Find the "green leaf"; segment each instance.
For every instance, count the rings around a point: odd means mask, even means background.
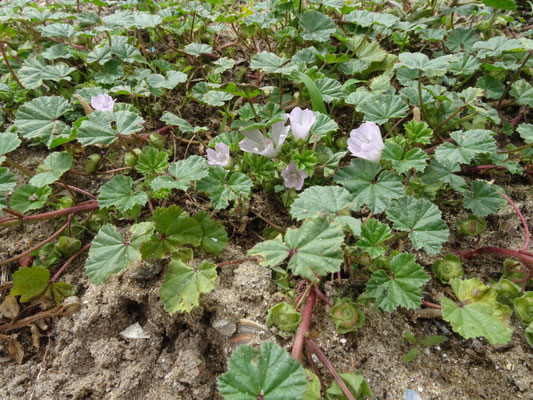
[[[505,89],[505,85],[500,81],[489,75],[484,75],[477,80],[476,85],[478,87],[485,90],[485,97],[492,99],[499,99],[502,95]]]
[[[70,169],[73,159],[72,153],[68,152],[53,152],[44,161],[42,168],[38,168],[45,171],[37,174],[30,179],[29,183],[37,187],[41,187],[49,185],[58,180],[64,173]]]
[[[0,167],[0,191],[10,191],[16,186],[17,182],[16,176],[12,173],[9,171],[7,167]],[[0,207],[0,209],[2,208],[4,207]]]
[[[441,301],[442,309],[442,318],[451,324],[454,331],[458,333],[466,339],[484,336],[492,345],[499,344],[506,344],[511,340],[512,330],[509,324],[509,320],[512,313],[510,308],[497,302],[497,295],[495,289],[485,286],[478,278],[467,280],[453,279],[449,282],[459,301],[459,305],[444,296]]]
[[[42,37],[50,37],[71,38],[76,35],[76,30],[72,25],[64,23],[52,23],[44,26],[39,29]]]
[[[155,191],[159,190],[163,188],[168,189],[176,189],[185,191],[189,188],[192,181],[197,181],[205,177],[209,174],[209,171],[206,160],[202,157],[194,155],[182,160],[171,163],[169,167],[169,171],[173,178],[166,176],[158,177],[151,182],[151,188]]]
[[[327,135],[328,133],[337,132],[338,128],[338,125],[333,118],[329,117],[329,116],[318,111],[314,111],[315,121],[311,128],[311,132],[316,135],[320,137]]]
[[[250,69],[260,69],[260,70],[268,73],[272,73],[289,74],[296,67],[291,64],[289,60],[283,57],[278,57],[276,54],[264,51],[259,53],[258,53],[253,56],[250,65]]]
[[[52,299],[56,305],[61,304],[64,299],[75,294],[77,290],[76,286],[63,282],[57,282],[52,285],[49,284],[47,288],[44,293],[48,297]]]
[[[109,112],[95,111],[87,117],[82,117],[74,124],[77,132],[78,140],[83,146],[98,144],[103,144],[108,145],[117,140],[118,135],[129,135],[141,131],[143,128],[144,119],[135,112],[124,110],[113,112]]]
[[[406,137],[413,143],[426,144],[430,144],[433,137],[433,131],[425,121],[418,121],[412,120],[407,123],[403,125],[406,132]]]
[[[157,150],[156,148],[150,146],[146,146],[138,157],[136,166],[135,167],[137,171],[145,175],[152,173],[160,173],[167,168],[168,164],[168,155],[166,152]]]
[[[303,30],[302,39],[307,40],[321,42],[329,42],[330,35],[336,31],[336,25],[330,17],[320,12],[312,10],[300,15],[299,20],[299,25]]]
[[[445,73],[449,69],[448,65],[451,58],[447,55],[430,59],[426,54],[420,52],[414,53],[405,52],[400,54],[398,58],[399,62],[394,66],[397,68],[405,67],[406,68],[425,72],[429,76],[439,76]]]
[[[497,193],[504,191],[497,186],[489,184],[488,182],[481,180],[475,180],[471,182],[470,191],[462,191],[464,207],[470,210],[477,215],[481,217],[484,217],[488,215],[497,213],[501,207],[505,206],[506,202],[504,198]]]
[[[422,267],[415,262],[415,256],[411,254],[402,253],[395,256],[391,261],[391,277],[385,270],[380,270],[374,273],[367,284],[365,292],[371,297],[375,298],[379,307],[386,311],[391,312],[400,306],[408,309],[419,308],[423,297],[421,290],[424,285],[430,280],[429,275],[424,271]]]
[[[417,250],[422,249],[429,254],[436,254],[442,249],[442,243],[447,241],[449,234],[449,230],[446,224],[441,217],[441,211],[432,203],[428,200],[422,198],[418,199],[411,197],[404,197],[394,203],[387,211],[387,219],[393,222],[393,228],[402,231],[409,232],[408,236],[413,243],[413,247]]]
[[[35,89],[42,85],[44,81],[50,81],[59,82],[63,80],[71,81],[71,77],[68,75],[77,70],[71,67],[66,64],[61,62],[54,65],[49,65],[40,59],[35,57],[31,57],[26,60],[18,72],[18,76],[21,82],[26,89]]]
[[[459,26],[452,30],[451,31],[446,41],[446,45],[451,52],[457,52],[461,51],[470,52],[473,50],[473,45],[480,40],[480,38],[475,29]]]
[[[111,52],[120,60],[123,62],[131,63],[138,62],[146,62],[140,51],[134,46],[127,43],[128,38],[123,36],[112,36]]]
[[[101,284],[106,282],[111,275],[119,274],[129,267],[137,263],[141,262],[141,254],[139,250],[143,242],[150,239],[154,228],[152,223],[147,222],[134,225],[129,229],[133,237],[127,242],[113,225],[107,224],[103,226],[93,240],[85,266],[86,273],[91,281],[96,284]]]
[[[152,219],[155,225],[156,234],[152,235],[150,239],[143,244],[141,250],[144,260],[150,257],[159,259],[171,253],[178,251],[179,247],[185,244],[190,244],[196,246],[200,246],[203,235],[202,226],[198,221],[192,218],[182,209],[174,204],[167,208],[158,208],[153,212]]]
[[[228,181],[226,181],[229,172],[220,166],[213,166],[209,168],[209,175],[197,182],[197,189],[209,194],[213,207],[217,209],[223,209],[227,207],[230,201],[238,200],[239,196],[249,197],[253,184],[250,178],[245,174],[238,172],[232,173]]]
[[[482,3],[489,7],[496,8],[494,9],[512,10],[516,10],[516,3],[512,0],[482,0]]]
[[[315,111],[317,111],[323,114],[328,114],[321,94],[317,86],[313,80],[307,75],[299,71],[295,71],[293,75],[298,79],[305,84],[311,98],[313,109]]]
[[[517,131],[522,139],[524,140],[526,144],[528,144],[533,143],[533,124],[522,123],[517,127]]]
[[[386,250],[385,243],[388,239],[392,238],[392,234],[390,228],[386,225],[372,218],[368,218],[362,226],[361,231],[361,238],[356,244],[357,247],[369,254],[372,259],[385,255]]]
[[[455,162],[467,164],[471,162],[477,154],[492,153],[497,151],[497,147],[491,131],[480,129],[474,129],[476,130],[450,132],[450,137],[457,143],[445,143],[439,146],[435,151],[435,156],[438,162]]]
[[[455,175],[454,172],[459,172],[461,169],[459,163],[446,161],[440,162],[435,159],[433,159],[420,177],[420,180],[427,185],[435,185],[440,186],[444,184],[448,184],[453,188],[457,190],[465,189],[467,186],[465,179],[459,175]]]
[[[8,153],[18,148],[21,142],[18,136],[15,132],[4,132],[0,134],[0,156]]]
[[[201,224],[203,235],[201,243],[199,247],[200,250],[206,252],[218,255],[227,246],[228,240],[227,233],[222,224],[217,221],[212,220],[210,216],[207,212],[199,212],[192,217]]]
[[[213,52],[213,50],[212,46],[206,44],[200,43],[188,43],[190,44],[186,45],[184,49],[186,54],[189,54],[198,57],[203,53],[207,53],[208,54]]]
[[[14,272],[12,277],[13,283],[13,287],[10,292],[10,296],[14,296],[21,295],[20,302],[29,302],[31,299],[40,295],[48,288],[50,276],[50,272],[47,268],[41,267],[33,267],[29,268],[21,267],[15,272]]]
[[[418,348],[419,347],[414,347],[403,357],[402,362],[404,363],[408,363],[413,360],[419,355],[420,351]]]
[[[355,210],[358,210],[363,204],[367,205],[374,214],[383,212],[391,203],[395,199],[405,196],[403,184],[399,176],[389,171],[380,172],[380,165],[363,159],[353,159],[350,166],[342,168],[334,175],[334,181],[345,187],[350,193],[354,195]]]
[[[183,119],[170,112],[165,111],[160,119],[162,121],[168,124],[168,125],[177,126],[183,134],[184,133],[191,132],[195,133],[200,132],[207,131],[207,127],[199,127],[197,126],[193,127],[190,123]]]
[[[510,94],[516,98],[517,103],[521,105],[525,105],[529,106],[533,108],[533,87],[530,83],[523,79],[520,79],[512,84]]]
[[[522,45],[519,40],[515,39],[511,39],[503,36],[496,36],[484,41],[479,41],[473,44],[472,48],[478,50],[478,58],[491,57],[499,57],[502,53],[511,51],[520,50],[522,49]]]
[[[339,373],[339,375],[354,398],[358,400],[363,400],[372,396],[372,393],[368,384],[359,371],[354,373]],[[335,379],[332,383],[330,388],[326,392],[328,400],[346,400],[347,398],[337,381]]]
[[[125,212],[137,205],[144,206],[148,200],[146,193],[133,189],[133,182],[132,178],[122,175],[117,175],[100,187],[98,200],[101,207],[109,207],[114,206],[121,212]]]
[[[260,264],[267,266],[276,266],[282,263],[286,258],[290,257],[288,268],[295,274],[315,282],[319,282],[315,274],[321,276],[338,271],[343,260],[343,253],[341,247],[344,237],[341,226],[335,223],[331,223],[329,217],[319,215],[308,219],[299,229],[289,228],[283,242],[280,236],[275,239],[259,243],[248,251],[249,255],[261,255],[264,259]]]
[[[37,187],[27,184],[18,188],[13,194],[11,198],[11,207],[19,212],[24,213],[30,210],[41,208],[45,204],[48,197],[51,194],[52,190],[49,186],[41,187]]]
[[[292,204],[290,210],[291,216],[299,221],[311,217],[318,212],[329,214],[332,219],[338,216],[342,210],[346,210],[351,211],[355,208],[352,202],[353,196],[344,188],[333,186],[313,186],[303,191]]]
[[[329,103],[333,102],[335,100],[339,100],[343,98],[342,90],[342,86],[337,80],[329,78],[322,78],[315,80],[315,83],[322,96],[324,102]]]
[[[211,106],[219,107],[224,105],[226,101],[232,100],[233,95],[229,93],[223,91],[215,90],[210,90],[202,96],[199,100],[204,103]]]
[[[388,140],[385,144],[385,146],[382,152],[382,159],[392,161],[392,166],[399,173],[403,174],[412,169],[421,172],[426,168],[428,157],[426,153],[421,148],[413,148],[405,152],[402,147],[398,143]]]
[[[408,107],[405,101],[400,96],[387,94],[383,94],[381,95],[372,95],[367,97],[356,107],[357,111],[364,113],[364,121],[372,121],[379,125],[386,123],[389,119],[396,118],[401,118],[405,117],[408,111]]]
[[[260,351],[247,345],[243,345],[234,350],[228,362],[228,372],[218,377],[217,382],[218,389],[226,400],[255,400],[261,397],[265,400],[301,400],[306,388],[306,373],[302,366],[297,360],[290,358],[287,352],[277,344],[272,342],[263,342]]]
[[[202,293],[207,293],[214,290],[217,276],[216,265],[210,262],[203,262],[197,267],[193,267],[189,266],[179,259],[174,259],[169,265],[167,273],[160,291],[160,297],[165,307],[165,310],[171,314],[178,312],[191,312],[195,307],[199,306],[200,297]]]
[[[67,125],[63,122],[59,118],[72,109],[71,106],[67,100],[60,96],[44,96],[36,98],[29,102],[23,104],[16,113],[15,126],[25,139],[40,139],[40,141],[46,143],[52,135],[60,134]]]

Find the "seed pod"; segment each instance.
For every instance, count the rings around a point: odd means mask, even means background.
[[[447,284],[451,279],[458,278],[462,278],[464,275],[464,271],[462,265],[459,258],[452,254],[447,254],[444,259],[438,260],[432,265],[432,271],[436,276],[442,283]]]
[[[364,313],[358,309],[357,305],[349,298],[346,297],[337,299],[330,311],[330,315],[334,322],[335,322],[336,328],[339,332],[345,334],[345,333],[354,332],[359,328],[363,326],[365,320]]]
[[[142,150],[138,148],[133,149],[133,151],[137,156],[136,158],[132,153],[128,152],[125,153],[124,158],[124,165],[128,167],[133,167],[136,165],[138,157],[142,154]]]
[[[470,214],[465,221],[461,221],[457,224],[459,232],[465,235],[472,236],[476,236],[482,233],[486,230],[487,226],[487,222],[479,216]]]
[[[531,346],[529,347],[533,347],[533,323],[531,323],[525,330],[525,336],[527,343]]]
[[[68,196],[64,196],[58,199],[58,204],[59,202],[57,209],[64,209],[69,208],[73,206],[73,201],[72,197]]]
[[[151,133],[149,139],[149,144],[154,147],[161,149],[164,147],[164,141],[161,135],[157,133]]]
[[[527,291],[522,297],[516,298],[513,302],[514,307],[514,311],[517,317],[524,326],[527,326],[533,323],[533,291]]]
[[[85,164],[85,168],[87,172],[92,173],[94,173],[102,157],[98,154],[91,154]]]
[[[72,255],[78,251],[81,247],[81,241],[75,238],[67,236],[61,236],[58,241],[55,247],[61,254],[68,256]]]
[[[301,314],[295,310],[293,306],[285,302],[280,302],[270,309],[268,312],[266,320],[267,326],[271,326],[274,325],[283,331],[294,332],[297,328],[302,318]]]
[[[519,286],[507,279],[502,278],[502,279],[492,287],[496,290],[498,302],[510,306],[512,306],[514,299],[520,296],[521,290]]]

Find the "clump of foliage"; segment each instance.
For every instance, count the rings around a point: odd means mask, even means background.
[[[524,29],[526,12],[512,1],[423,2],[286,1],[256,2],[243,6],[222,0],[205,2],[85,0],[98,7],[98,13],[73,0],[38,5],[28,0],[19,0],[0,4],[0,124],[0,228],[46,220],[61,225],[51,236],[18,254],[2,257],[0,266],[10,268],[13,295],[23,302],[48,300],[58,305],[76,292],[75,286],[57,280],[73,262],[87,253],[84,269],[92,284],[103,284],[125,270],[159,260],[166,266],[159,295],[168,313],[189,312],[201,304],[201,295],[214,290],[219,269],[245,260],[214,262],[229,242],[228,229],[242,235],[251,216],[266,223],[265,240],[255,244],[247,254],[276,273],[275,281],[288,299],[270,310],[267,322],[294,336],[291,358],[303,362],[304,349],[312,366],[319,359],[335,379],[331,386],[321,388],[328,398],[362,399],[372,394],[361,374],[339,374],[310,334],[316,302],[324,301],[340,333],[351,334],[364,327],[363,308],[372,303],[385,312],[429,306],[441,310],[441,316],[463,338],[484,337],[491,343],[507,343],[511,337],[510,317],[514,313],[525,328],[526,341],[532,344],[531,291],[533,264],[528,226],[518,207],[497,183],[502,175],[532,178],[533,125],[528,123],[533,105],[533,41],[530,30]],[[244,346],[236,349],[218,383],[224,398],[315,398],[317,381],[274,343],[265,343],[260,350]],[[495,247],[464,248],[434,264],[433,271],[441,282],[450,284],[456,298],[443,297],[440,305],[424,301],[424,287],[431,278],[417,257],[421,253],[441,256],[451,233],[442,211],[469,213],[458,225],[458,233],[480,237],[488,226],[484,218],[509,205],[514,208],[525,229],[525,244],[520,250]],[[460,262],[488,253],[511,259],[500,282],[491,284],[485,276],[464,277]],[[280,226],[256,210],[257,198],[275,198],[293,219],[290,227]],[[333,276],[342,284],[364,279],[364,289],[332,303],[322,290],[324,282]],[[36,147],[47,154],[36,169],[25,168],[24,155]]]

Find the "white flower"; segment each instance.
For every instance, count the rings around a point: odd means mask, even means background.
[[[223,143],[216,143],[215,150],[211,149],[207,149],[207,157],[209,165],[219,165],[224,167],[229,165],[230,161],[229,146]]]
[[[378,125],[373,122],[365,122],[358,128],[351,131],[348,141],[348,148],[353,156],[365,159],[376,163],[380,161],[381,155],[384,145]]]
[[[112,97],[107,94],[99,94],[101,95],[93,96],[91,98],[91,105],[95,110],[104,111],[113,111],[113,109],[115,101]]]
[[[296,162],[293,161],[289,163],[287,168],[281,172],[284,182],[286,188],[294,188],[298,191],[301,190],[304,184],[304,180],[308,177],[308,175],[305,170],[299,170],[296,165]]]
[[[296,141],[301,139],[306,141],[309,134],[310,129],[315,121],[315,117],[312,110],[307,109],[303,111],[300,107],[296,107],[290,112],[289,116],[292,133]]]
[[[238,144],[243,151],[257,154],[272,158],[276,156],[281,150],[283,144],[287,136],[289,128],[288,126],[284,126],[285,120],[272,124],[271,134],[272,138],[266,138],[258,129],[242,132],[247,137]]]

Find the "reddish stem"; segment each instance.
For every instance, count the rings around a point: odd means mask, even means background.
[[[230,265],[238,264],[243,263],[249,261],[257,261],[257,259],[255,258],[246,258],[244,259],[240,259],[232,261],[230,261],[222,262],[215,265],[218,267],[222,267]]]
[[[14,217],[3,220],[0,222],[0,226],[7,226],[12,225],[23,222],[32,222],[49,219],[71,214],[94,210],[98,208],[98,201],[92,200],[87,202],[78,204],[78,205],[72,207],[48,212],[34,215],[26,216],[24,218]]]
[[[345,257],[346,260],[349,273],[350,277],[350,280],[352,284],[355,284],[355,279],[351,263],[350,257],[348,256]]]
[[[48,238],[38,244],[18,255],[10,258],[6,260],[0,262],[0,266],[2,266],[18,260],[23,257],[27,255],[41,247],[47,243],[53,240],[57,237],[70,225],[72,213],[68,218],[66,223],[56,232]]]
[[[310,329],[313,310],[316,303],[317,294],[315,290],[310,290],[302,315],[302,320],[300,324],[294,337],[293,348],[292,347],[291,357],[297,360],[301,363],[302,361],[302,352],[306,335]]]
[[[57,271],[49,282],[50,284],[54,284],[55,282],[68,266],[81,254],[91,247],[92,243],[93,242],[91,242],[87,244],[81,249],[76,253],[70,257],[58,271]]]
[[[324,293],[323,293],[315,286],[314,285],[314,290],[319,298],[330,307],[332,307],[332,305],[327,298]]]
[[[456,254],[464,258],[469,259],[474,257],[480,254],[487,253],[498,254],[502,255],[506,257],[515,258],[519,259],[520,261],[533,266],[533,254],[529,252],[525,251],[511,250],[509,249],[490,246],[486,246],[478,249],[462,251],[456,251]]]
[[[341,388],[346,397],[350,400],[355,400],[355,398],[347,387],[342,379],[336,371],[330,361],[320,347],[311,339],[306,338],[305,340],[306,344],[314,355],[318,357],[318,358],[324,365],[333,376]]]
[[[442,306],[437,304],[426,301],[422,301],[422,305],[423,305],[430,308],[438,309],[442,309]]]

